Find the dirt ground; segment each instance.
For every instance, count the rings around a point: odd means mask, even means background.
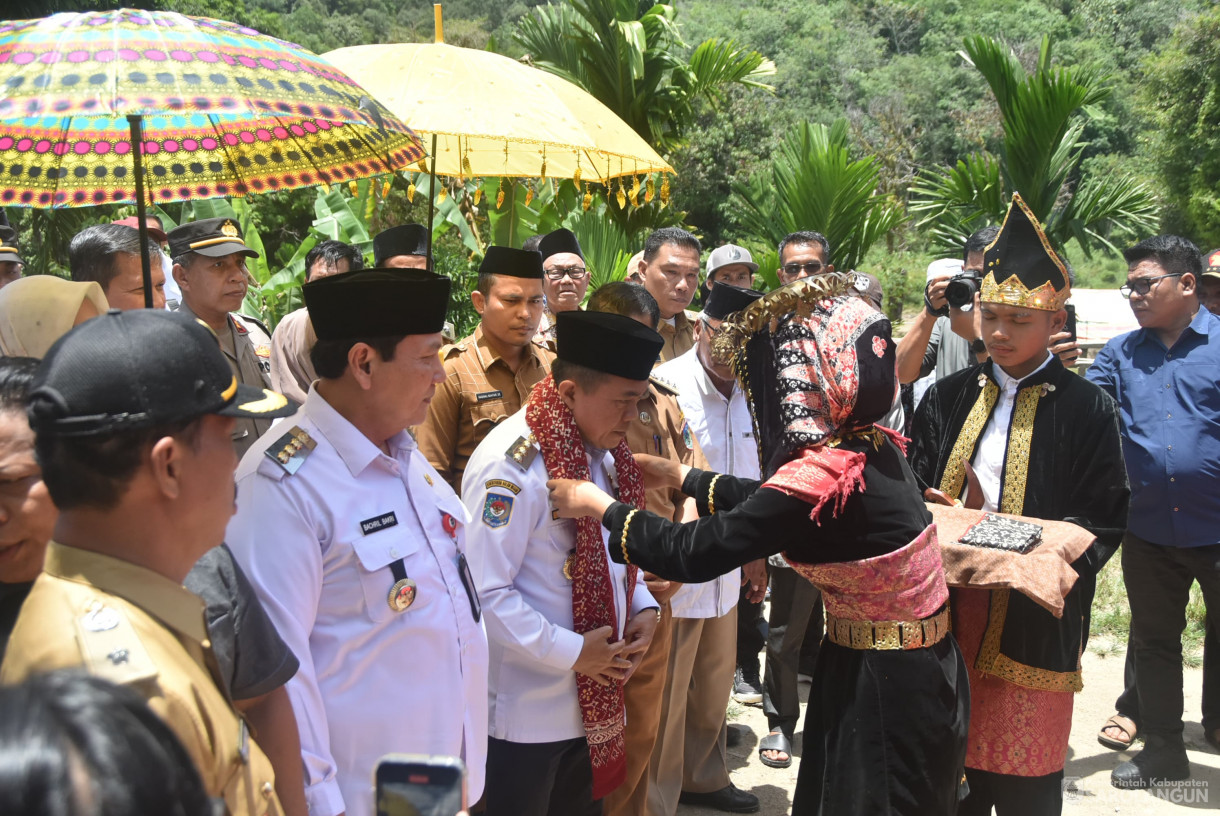
[[[1131,755],[1106,749],[1095,740],[1098,729],[1113,712],[1113,703],[1122,690],[1123,654],[1103,656],[1088,651],[1083,660],[1085,690],[1076,696],[1070,751],[1064,777],[1075,780],[1075,786],[1065,794],[1064,816],[1075,816],[1184,814],[1188,809],[1220,810],[1220,755],[1205,743],[1200,722],[1201,669],[1185,668],[1185,738],[1193,774],[1190,785],[1160,792],[1161,799],[1146,791],[1119,791],[1110,785],[1110,773],[1116,764]],[[729,750],[729,766],[734,784],[759,796],[761,803],[760,815],[779,816],[789,813],[801,751],[801,736],[798,730],[792,766],[786,769],[769,769],[758,760],[757,743],[767,732],[767,725],[760,706],[731,706],[730,721],[744,724],[751,730],[740,744]],[[719,812],[709,809],[679,806],[679,816],[710,816]],[[801,684],[806,694],[809,686]]]

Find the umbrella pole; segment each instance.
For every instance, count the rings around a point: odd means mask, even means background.
[[[435,268],[432,254],[433,228],[435,209],[435,192],[436,171],[435,167],[437,147],[437,136],[434,132],[432,136],[430,170],[429,199],[427,254],[429,268]]]
[[[142,159],[143,146],[142,129],[142,115],[130,115],[126,117],[129,123],[132,152],[134,160],[135,190],[140,248],[142,276],[145,308],[153,309],[153,295],[151,275],[151,261],[148,250],[148,236],[146,220],[147,215],[144,194],[144,173]]]

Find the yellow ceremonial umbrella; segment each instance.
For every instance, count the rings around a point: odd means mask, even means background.
[[[436,42],[420,44],[383,44],[346,47],[321,56],[356,81],[427,142],[433,139],[432,173],[449,176],[544,177],[604,182],[616,177],[675,172],[636,132],[600,101],[569,81],[495,53],[444,44],[440,5],[436,5]]]

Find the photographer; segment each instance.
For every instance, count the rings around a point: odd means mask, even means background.
[[[897,344],[896,353],[900,383],[910,383],[935,371],[935,378],[940,379],[986,359],[987,353],[981,342],[978,328],[975,324],[977,309],[962,310],[962,302],[952,306],[946,298],[946,290],[956,281],[955,290],[965,291],[963,284],[972,284],[973,291],[977,292],[977,282],[982,274],[984,248],[994,240],[1000,229],[992,225],[976,232],[966,241],[963,265],[954,260],[935,261],[929,267],[927,284],[925,288],[925,307],[910,323],[906,334]]]

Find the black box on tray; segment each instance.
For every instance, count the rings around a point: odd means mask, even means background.
[[[1042,526],[1031,523],[988,513],[977,522],[959,539],[959,543],[1025,554],[1036,547],[1042,540]]]

